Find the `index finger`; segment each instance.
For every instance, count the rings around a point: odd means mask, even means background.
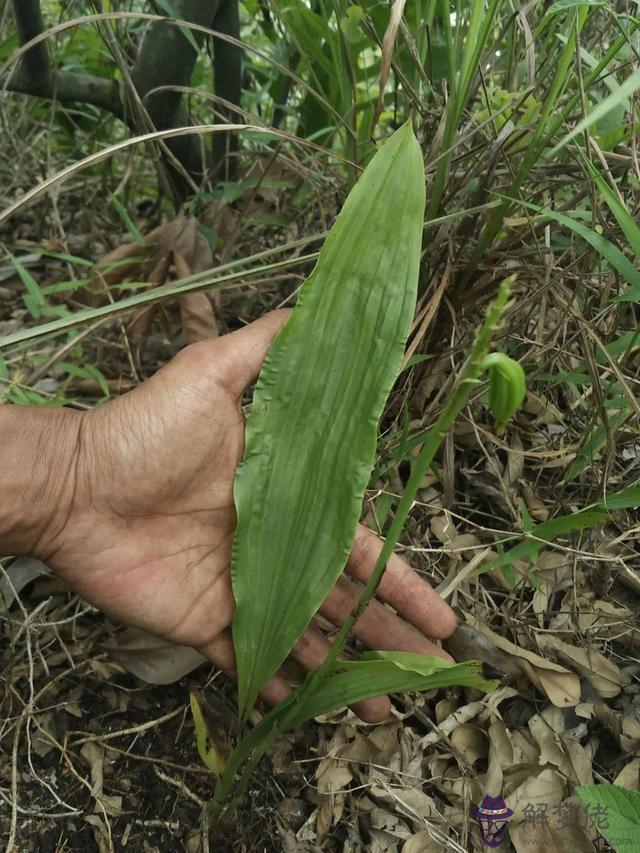
[[[399,614],[429,638],[444,639],[454,634],[457,622],[454,612],[429,584],[420,577],[400,556],[393,554],[390,558],[376,594],[392,605]],[[359,525],[346,568],[347,573],[365,584],[370,577],[383,546],[382,540],[366,527]]]

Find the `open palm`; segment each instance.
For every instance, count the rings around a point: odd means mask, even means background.
[[[246,387],[255,379],[271,342],[288,314],[276,311],[245,328],[217,340],[189,346],[139,388],[81,417],[73,496],[65,526],[57,538],[49,563],[81,596],[116,619],[180,644],[193,646],[231,676],[235,671],[230,628],[235,607],[230,582],[230,558],[235,525],[233,478],[244,448],[244,419],[239,401]],[[453,632],[456,619],[447,604],[398,557],[393,557],[378,592],[396,611],[374,600],[356,626],[356,634],[372,649],[399,649],[449,657],[428,638],[444,638]],[[366,580],[375,563],[381,542],[369,530],[359,527],[347,570],[351,578],[343,575],[320,611],[337,626],[353,609],[360,595],[356,581]],[[317,628],[310,627],[291,655],[308,670],[318,666],[330,643]],[[369,720],[383,719],[390,707],[385,697],[360,704],[357,711]],[[271,680],[262,694],[271,703],[282,700],[292,688],[280,674]]]

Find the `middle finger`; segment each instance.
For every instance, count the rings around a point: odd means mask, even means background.
[[[435,656],[453,663],[453,658],[422,634],[418,629],[401,619],[397,614],[374,598],[355,625],[354,634],[371,649],[391,651],[395,650]],[[341,626],[357,607],[363,589],[343,576],[338,581],[319,611],[337,626]]]

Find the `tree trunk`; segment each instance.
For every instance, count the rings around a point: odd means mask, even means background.
[[[198,56],[193,41],[200,47],[206,38],[204,33],[183,30],[173,24],[162,21],[151,24],[143,38],[130,79],[153,125],[160,130],[189,125],[189,118],[181,93],[171,87],[188,87]],[[0,80],[0,85],[12,91],[67,102],[90,103],[107,110],[127,123],[132,129],[144,132],[149,126],[140,127],[141,113],[132,107],[124,90],[124,104],[117,82],[89,75],[58,71],[51,60],[46,42],[41,42],[26,52],[18,69]],[[211,148],[195,135],[181,137],[165,142],[173,155],[197,185],[208,173],[219,167],[228,152],[235,150],[235,140],[224,132],[213,136],[213,163],[207,155]],[[172,9],[178,18],[239,38],[238,0],[173,0]],[[216,93],[231,104],[239,104],[241,88],[241,49],[215,38],[214,65]],[[20,45],[42,33],[45,28],[39,0],[12,0]],[[168,169],[176,201],[181,202],[191,194],[192,188],[182,173],[169,163]],[[232,108],[221,108],[225,120],[232,121],[235,117]]]
[[[166,22],[158,22],[151,25],[143,38],[131,77],[137,92],[155,127],[160,130],[187,125],[189,120],[180,92],[165,89],[159,92],[153,91],[161,87],[188,86],[198,57],[191,41],[180,28]],[[201,140],[195,136],[183,136],[167,142],[169,148],[196,183],[200,183],[206,171],[206,160]],[[218,0],[174,0],[173,6],[177,17],[212,29],[219,5]],[[183,177],[172,169],[174,181],[180,195],[184,197],[190,192]],[[192,35],[200,48],[204,40],[204,34],[191,30]]]
[[[50,99],[56,99],[63,103],[78,102],[92,104],[108,111],[121,118],[122,108],[118,87],[116,82],[89,75],[58,71],[52,66],[46,42],[41,42],[25,53],[18,68],[0,80],[0,88],[6,86],[8,90]],[[19,41],[22,46],[45,30],[39,0],[14,0],[14,12]]]
[[[218,38],[214,38],[214,90],[217,96],[232,104],[240,105],[242,78],[242,52],[240,48]],[[214,158],[218,177],[228,181],[237,174],[235,159],[237,148],[237,135],[225,132],[214,135],[213,146]],[[214,22],[214,28],[239,40],[239,10],[237,0],[221,0],[220,8]],[[240,116],[222,105],[219,109],[224,121],[233,123],[242,120]]]

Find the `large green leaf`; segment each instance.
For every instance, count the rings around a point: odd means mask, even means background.
[[[498,682],[485,679],[479,661],[469,661],[457,664],[452,664],[441,659],[414,653],[394,652],[367,652],[357,661],[337,661],[325,678],[298,708],[295,718],[289,725],[298,725],[306,720],[381,694],[399,692],[421,691],[450,686],[466,686],[489,692],[497,686]]]
[[[640,792],[609,784],[597,784],[578,787],[577,792],[585,805],[595,826],[617,853],[636,853],[640,848]]]
[[[232,579],[237,608],[233,626],[241,713],[248,714],[261,687],[283,662],[345,566],[361,510],[362,497],[374,460],[378,419],[399,368],[415,305],[425,197],[423,162],[409,123],[405,125],[378,151],[349,196],[324,245],[315,269],[305,284],[296,307],[271,348],[256,385],[252,412],[247,424],[245,457],[236,474],[235,494],[238,522],[233,552]]]

